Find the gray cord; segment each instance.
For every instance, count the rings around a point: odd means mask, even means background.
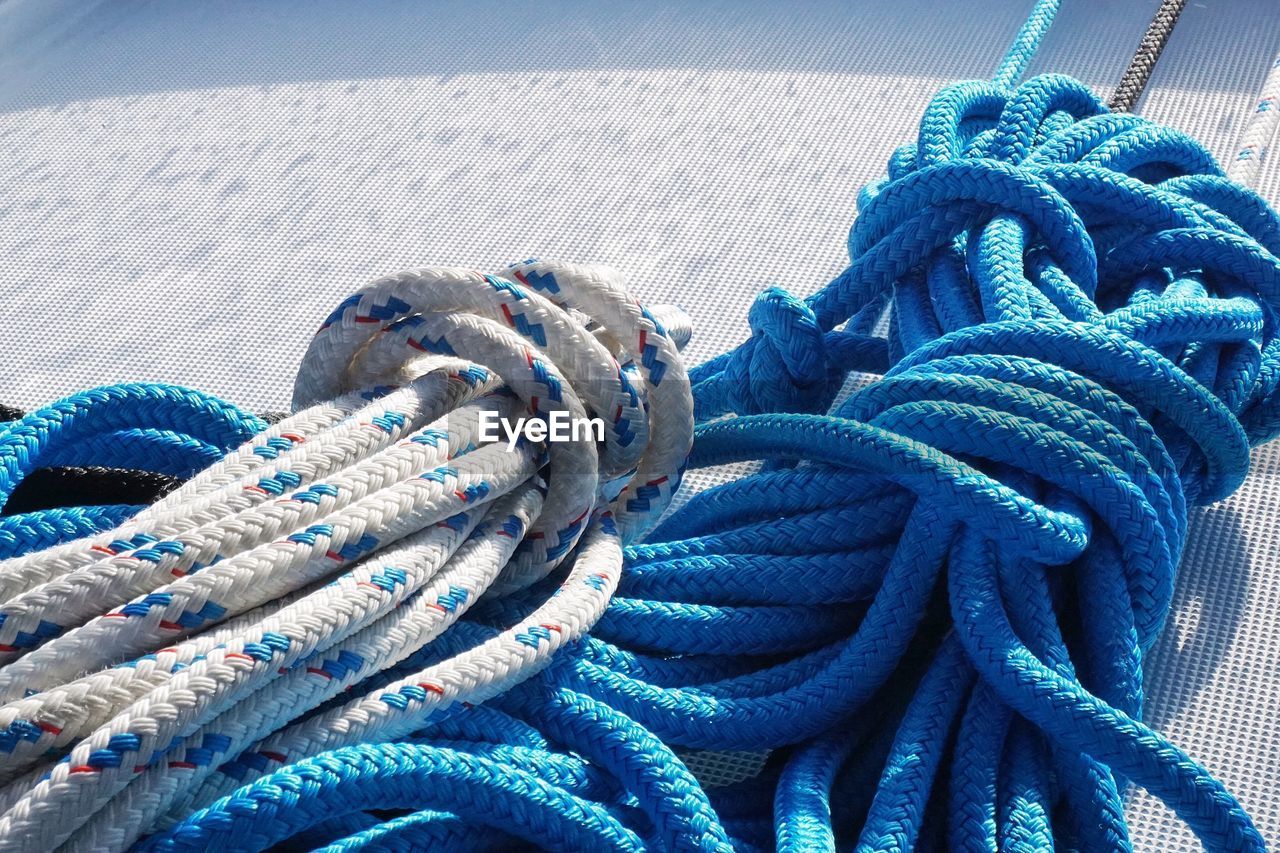
[[[1115,112],[1130,112],[1146,87],[1157,62],[1182,11],[1188,0],[1162,0],[1160,5],[1112,96],[1108,106]]]

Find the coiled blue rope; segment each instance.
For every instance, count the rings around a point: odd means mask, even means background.
[[[11,422],[0,424],[0,507],[24,478],[41,467],[88,464],[125,468],[188,477],[217,460],[267,426],[262,420],[210,395],[187,388],[163,384],[133,383],[92,389],[69,396]],[[12,557],[118,526],[142,507],[125,505],[73,506],[0,517],[0,558]]]
[[[751,308],[752,339],[692,372],[700,418],[692,466],[763,460],[766,469],[696,495],[643,544],[631,548],[619,594],[589,638],[563,649],[546,672],[483,706],[437,713],[408,742],[339,749],[271,773],[144,842],[152,848],[263,847],[291,838],[336,849],[485,849],[513,842],[588,849],[753,850],[1051,849],[1130,850],[1120,791],[1131,780],[1160,797],[1214,850],[1263,850],[1263,841],[1237,801],[1198,764],[1141,722],[1143,661],[1166,620],[1191,506],[1227,496],[1247,474],[1249,447],[1280,432],[1279,219],[1256,194],[1225,179],[1209,154],[1189,137],[1131,116],[1113,115],[1078,81],[1039,76],[1012,90],[1057,4],[1040,3],[993,83],[965,83],[943,90],[924,113],[917,142],[894,153],[886,180],[863,191],[849,241],[850,267],[808,300],[769,288]],[[425,650],[359,687],[365,690],[481,642],[544,594],[539,589],[481,606]],[[732,786],[704,788],[674,750],[777,750],[762,773]],[[832,407],[850,370],[886,375]]]

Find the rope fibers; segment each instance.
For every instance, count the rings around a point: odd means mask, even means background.
[[[0,563],[2,642],[25,641],[2,659],[0,849],[263,849],[282,842],[329,849],[495,849],[518,840],[553,849],[784,850],[1130,850],[1120,791],[1131,781],[1159,796],[1213,850],[1263,850],[1264,843],[1240,804],[1199,764],[1143,723],[1143,662],[1166,620],[1191,508],[1229,495],[1247,475],[1249,447],[1278,433],[1280,218],[1185,134],[1109,109],[1081,83],[1056,74],[1017,81],[1057,4],[1039,3],[994,81],[948,86],[925,109],[917,141],[894,152],[886,178],[861,192],[845,271],[807,300],[770,287],[750,306],[751,339],[683,376],[670,334],[601,272],[528,262],[495,277],[441,269],[375,281],[331,315],[303,360],[294,398],[300,409],[117,530]],[[504,448],[475,442],[480,410],[541,409],[553,400],[574,413],[608,413],[605,443]],[[761,470],[699,493],[638,540],[676,487],[695,415],[692,467],[762,460]],[[773,751],[760,774],[730,785],[703,787],[675,751]],[[885,375],[836,402],[852,371]]]
[[[1240,141],[1235,158],[1229,166],[1229,175],[1243,184],[1252,184],[1257,181],[1262,165],[1266,162],[1280,122],[1280,55],[1271,63],[1254,103],[1253,114]]]

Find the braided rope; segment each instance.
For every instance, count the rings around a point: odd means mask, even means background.
[[[21,481],[0,510],[0,515],[13,515],[62,508],[71,496],[80,506],[99,506],[117,504],[140,506],[154,502],[180,485],[180,480],[173,476],[135,469],[91,466],[87,467],[54,467],[37,469]]]
[[[1183,10],[1187,0],[1162,0],[1141,40],[1135,53],[1112,94],[1108,105],[1113,111],[1127,112],[1132,110],[1141,96]]]
[[[1256,181],[1274,140],[1277,127],[1280,123],[1280,55],[1274,59],[1269,68],[1255,101],[1254,111],[1237,147],[1235,158],[1229,165],[1229,174],[1241,183],[1253,185]]]
[[[1191,506],[1229,495],[1247,472],[1249,446],[1275,434],[1280,349],[1272,331],[1280,277],[1278,221],[1256,195],[1223,177],[1210,156],[1189,138],[1132,116],[1115,115],[1075,80],[1049,75],[1006,93],[981,82],[944,89],[925,113],[919,142],[895,153],[887,181],[865,191],[850,239],[851,268],[807,301],[771,288],[752,306],[752,340],[692,372],[699,423],[691,466],[767,460],[766,469],[697,495],[627,555],[619,590],[588,637],[566,646],[541,676],[490,700],[547,735],[542,761],[597,748],[602,735],[553,711],[556,694],[608,708],[620,740],[649,743],[634,766],[676,775],[656,788],[624,784],[644,816],[615,812],[644,841],[666,849],[821,849],[855,841],[859,850],[1026,847],[1130,848],[1117,778],[1136,781],[1161,798],[1215,851],[1264,848],[1246,812],[1206,770],[1142,723],[1142,661],[1165,623]],[[431,737],[460,722],[430,696],[404,695],[414,676],[374,683],[381,697],[401,693],[405,716],[365,704],[332,709],[264,741],[265,753],[296,760],[371,743]],[[209,779],[169,820],[158,846],[224,831],[251,776],[269,792],[292,778],[250,759]],[[513,824],[468,812],[461,825],[439,815],[453,806],[441,796],[386,830],[360,827],[349,844],[380,837],[495,841],[487,832],[541,839],[542,812]],[[701,750],[781,749],[782,767],[731,791],[703,790],[668,747]],[[463,620],[428,648],[444,662],[490,648],[501,629],[537,611],[537,587],[473,610],[488,631]],[[846,372],[888,357],[892,369],[824,415]],[[870,332],[888,310],[890,335],[877,351]],[[774,801],[772,823],[742,804]],[[507,740],[501,731],[467,737],[473,744]],[[540,808],[574,815],[573,804],[545,802]]]
[[[1163,624],[1186,529],[1186,504],[1212,501],[1233,490],[1247,470],[1247,446],[1275,435],[1276,345],[1270,331],[1276,304],[1277,218],[1254,194],[1225,180],[1203,149],[1185,137],[1138,120],[1104,115],[1072,80],[1039,77],[1005,97],[978,83],[943,92],[926,113],[919,144],[895,154],[888,182],[867,192],[849,242],[854,265],[825,291],[793,308],[815,318],[815,333],[831,339],[821,310],[836,301],[853,317],[890,281],[895,290],[889,347],[896,363],[885,379],[850,397],[835,413],[855,420],[762,415],[700,426],[694,463],[779,455],[829,465],[843,447],[850,464],[909,490],[963,524],[914,535],[909,521],[894,556],[923,534],[945,547],[956,642],[936,658],[896,733],[875,799],[861,820],[863,849],[909,849],[924,829],[937,751],[960,726],[951,776],[949,846],[995,850],[1019,839],[1040,850],[1048,837],[1090,849],[1125,849],[1129,845],[1112,771],[1154,791],[1192,826],[1210,849],[1262,849],[1262,840],[1237,803],[1203,769],[1137,720],[1142,704],[1141,660]],[[725,723],[696,731],[653,713],[661,698],[623,705],[665,735],[722,746],[740,707],[696,705],[701,688],[681,697],[691,711]],[[826,798],[808,798],[779,815],[779,848],[812,849],[814,825],[828,838],[832,821]],[[801,751],[792,773],[829,791],[838,770]],[[828,711],[831,700],[800,710],[798,698],[824,688],[811,676],[789,704],[793,721]],[[578,670],[613,695],[636,696],[636,688],[583,665]],[[959,679],[975,670],[980,680],[961,719],[968,687],[954,680],[935,697],[929,678]],[[692,374],[710,390],[733,364]],[[952,488],[941,494],[934,479],[956,464]],[[982,155],[1018,164],[1017,173],[974,159]],[[882,673],[853,658],[842,673]],[[742,716],[766,706],[755,694],[740,704]],[[890,595],[891,566],[871,608]],[[1010,708],[1038,727],[1010,726]],[[1064,578],[1049,566],[1072,566],[1080,576]],[[821,747],[827,717],[813,727]],[[928,737],[912,726],[918,709]],[[853,644],[874,622],[866,615]],[[779,744],[797,735],[778,727]]]
[[[6,615],[36,639],[0,671],[14,749],[0,803],[0,848],[263,848],[290,839],[333,848],[498,849],[518,840],[552,848],[709,850],[1130,848],[1118,779],[1133,780],[1161,798],[1215,851],[1265,848],[1245,811],[1207,771],[1142,722],[1142,665],[1167,616],[1191,507],[1227,496],[1247,474],[1249,447],[1279,432],[1280,218],[1185,135],[1108,109],[1079,82],[1054,75],[1013,88],[1057,3],[1039,2],[993,83],[964,83],[942,91],[924,114],[918,142],[894,153],[886,179],[862,192],[845,272],[808,300],[771,287],[751,306],[752,339],[692,372],[695,400],[669,390],[680,369],[662,327],[593,271],[522,263],[500,279],[450,270],[378,281],[342,305],[317,336],[298,376],[297,403],[325,400],[253,441],[112,535],[132,538],[73,543],[1,565]],[[542,409],[551,393],[571,411],[617,412],[600,453],[549,446],[546,492],[531,479],[542,455],[475,446],[476,421],[485,407]],[[200,577],[232,603],[219,625],[115,669],[95,669],[120,652],[160,645],[157,624],[30,627],[54,612],[88,613],[83,585],[148,619],[176,594],[185,615],[202,602]],[[699,417],[691,466],[763,460],[762,470],[696,495],[647,537],[633,542],[679,480],[692,404]],[[738,784],[705,790],[673,750],[777,750],[761,774]],[[428,488],[422,507],[374,511],[409,475],[444,461],[462,491],[483,481],[489,488],[448,517],[447,493]],[[334,481],[353,495],[305,492],[323,507],[265,510],[265,494]],[[323,572],[315,560],[368,534],[382,551]],[[888,372],[836,404],[849,370]],[[85,656],[95,671],[81,677],[50,647]],[[279,556],[260,542],[308,534]],[[645,455],[626,449],[626,434],[648,435]],[[406,435],[429,436],[430,450],[403,447]],[[367,402],[343,393],[388,383]],[[388,807],[405,813],[384,823],[368,813]],[[40,726],[58,712],[72,733]],[[126,564],[101,550],[149,554]]]
[[[7,509],[30,477],[52,466],[76,465],[87,459],[99,465],[118,465],[143,471],[186,477],[222,457],[225,452],[262,429],[264,423],[225,402],[201,392],[175,386],[137,383],[89,390],[68,397],[42,409],[20,416],[0,426],[0,505]],[[0,558],[11,557],[109,529],[137,511],[136,505],[64,506],[35,510],[18,503],[13,512],[0,516]]]
[[[379,730],[399,731],[420,709],[480,701],[529,676],[598,619],[621,572],[622,543],[638,534],[671,498],[691,442],[692,404],[676,348],[688,330],[667,331],[605,270],[525,261],[496,276],[461,270],[426,270],[378,280],[344,302],[322,325],[298,373],[298,413],[280,421],[117,529],[0,563],[0,634],[11,641],[0,652],[0,779],[6,780],[0,849],[123,848],[200,797],[201,785],[222,763],[247,755],[310,755],[332,742],[376,741]],[[318,715],[298,719],[362,680],[394,666],[445,630],[486,591],[520,591],[567,562],[568,569],[529,617],[483,645]],[[549,417],[558,410],[580,419],[598,413],[607,423],[603,444],[518,441],[512,448],[480,439],[482,415]]]

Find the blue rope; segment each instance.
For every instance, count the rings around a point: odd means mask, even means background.
[[[1018,32],[993,77],[995,83],[1002,88],[1010,88],[1024,76],[1031,61],[1047,33],[1058,10],[1061,0],[1037,0],[1032,11]]]
[[[443,747],[412,744],[385,744],[344,748],[304,761],[255,782],[234,796],[202,811],[148,848],[159,850],[262,849],[289,838],[305,827],[342,813],[372,808],[419,808],[426,803],[475,822],[490,825],[549,849],[617,851],[643,849],[643,842],[603,806],[568,792],[556,778],[559,768],[547,762],[532,763],[533,772],[513,764]],[[561,786],[542,778],[549,775]]]
[[[1167,617],[1191,507],[1228,496],[1247,475],[1249,447],[1280,433],[1280,259],[1280,220],[1256,194],[1227,180],[1204,148],[1185,135],[1132,116],[1112,114],[1082,83],[1052,74],[1017,85],[1058,4],[1040,0],[993,81],[944,88],[924,112],[917,141],[893,153],[886,179],[863,190],[848,241],[850,266],[806,300],[769,287],[750,308],[751,339],[692,371],[699,424],[691,466],[763,460],[763,470],[698,494],[628,554],[619,593],[589,637],[564,647],[544,673],[479,707],[459,706],[426,717],[408,742],[342,748],[274,771],[144,842],[146,849],[261,848],[291,839],[334,849],[487,849],[520,841],[559,849],[776,850],[1041,849],[1131,850],[1120,791],[1131,780],[1163,800],[1213,850],[1262,850],[1265,844],[1238,802],[1201,766],[1143,723],[1143,663]],[[529,611],[544,587],[480,605],[427,648],[354,688],[370,690],[482,642]],[[229,422],[209,409],[137,420],[131,391],[113,401],[128,417],[90,419],[84,433],[152,449],[179,435],[222,446],[206,429]],[[675,750],[775,751],[760,775],[733,785],[705,788]],[[18,450],[0,458],[0,492],[29,462]],[[846,376],[857,369],[885,376],[838,402]],[[110,447],[114,465],[145,458],[146,452]],[[400,810],[385,822],[369,811]]]
[[[18,556],[74,539],[113,529],[141,510],[142,506],[118,505],[93,505],[82,507],[64,507],[0,517],[0,557]]]
[[[266,427],[262,420],[204,392],[170,385],[134,383],[92,389],[69,396],[14,421],[0,424],[0,507],[24,478],[41,467],[88,464],[127,468],[188,477],[215,461]],[[0,558],[16,556],[61,542],[114,528],[142,508],[135,506],[73,506],[0,517]]]

